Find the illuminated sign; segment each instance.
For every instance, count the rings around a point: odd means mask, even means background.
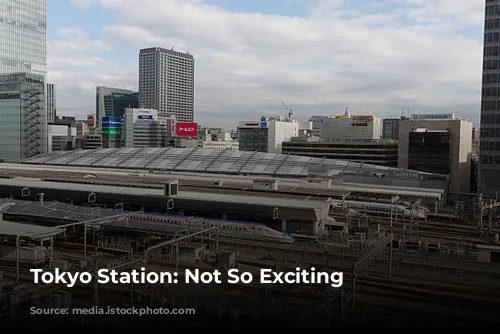
[[[267,126],[267,122],[261,122],[260,125],[262,127],[266,127]]]
[[[78,122],[76,125],[76,133],[78,137],[82,137],[84,132],[83,129],[83,124],[82,122]]]
[[[176,122],[175,126],[176,130],[176,137],[185,137],[194,138],[198,136],[198,127],[197,123],[191,122]]]
[[[244,126],[256,126],[256,127],[260,125],[258,122],[249,122],[244,124],[246,125]]]
[[[95,124],[95,119],[93,115],[88,115],[87,120],[87,124],[89,128],[93,128]]]
[[[454,120],[455,118],[455,114],[451,113],[447,113],[449,114],[416,114],[412,115],[412,119],[417,120]]]
[[[153,119],[153,115],[148,115],[140,114],[139,116],[138,114],[138,119],[141,120],[151,120]]]
[[[167,137],[171,137],[172,135],[172,119],[167,119],[166,124],[166,135]]]

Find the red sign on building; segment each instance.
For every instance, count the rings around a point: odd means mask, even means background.
[[[191,137],[196,138],[198,134],[198,127],[197,123],[191,122],[176,122],[175,127],[175,131],[176,137]]]
[[[89,128],[93,128],[95,124],[95,119],[93,115],[88,115],[87,120],[87,125]]]
[[[171,119],[167,119],[166,124],[166,136],[168,137],[172,137],[172,121]]]
[[[83,132],[84,134],[83,128],[83,124],[82,122],[78,122],[76,125],[76,133],[77,137],[83,137]]]

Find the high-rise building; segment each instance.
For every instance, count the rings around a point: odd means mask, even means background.
[[[0,74],[17,73],[22,72],[46,76],[46,14],[47,0],[27,0],[23,1],[13,0],[1,0],[0,5],[0,48]]]
[[[500,188],[500,0],[486,0],[483,60],[482,93],[480,135],[480,149],[478,181],[478,192],[482,193],[486,195],[495,196]]]
[[[141,108],[149,108],[158,110],[160,116],[164,117],[175,116],[176,120],[182,122],[194,122],[194,57],[190,54],[157,47],[152,48],[141,49],[139,56],[139,102]]]
[[[56,119],[56,94],[55,85],[50,83],[47,83],[46,91],[47,111],[47,119],[48,123],[54,123]]]
[[[45,111],[46,103],[44,98],[45,86],[44,77],[40,75],[27,73],[0,74],[0,160],[7,162],[19,162],[23,160],[39,154],[46,153],[47,145],[47,117]]]
[[[29,0],[25,1],[9,0],[1,0],[0,5],[0,145],[0,159],[7,162],[18,162],[29,157],[46,152],[47,146],[47,124],[45,87],[46,63],[46,14],[47,0]]]
[[[470,189],[472,142],[472,123],[454,116],[444,119],[443,115],[433,115],[438,117],[431,118],[427,115],[415,115],[409,120],[401,120],[399,124],[398,167],[432,173],[449,175],[451,192],[469,193]]]
[[[138,93],[131,90],[117,88],[113,88],[100,86],[101,87],[96,87],[96,127],[100,128],[102,125],[102,117],[114,117],[123,118],[125,108],[138,108],[139,106]]]

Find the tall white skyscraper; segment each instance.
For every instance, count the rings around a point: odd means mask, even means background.
[[[45,83],[46,65],[46,14],[47,0],[0,0],[0,144],[0,160],[7,162],[18,162],[30,157],[47,152],[47,142],[46,85]]]
[[[158,110],[160,116],[175,116],[177,121],[184,122],[190,122],[194,121],[194,57],[190,54],[162,48],[155,47],[140,50],[139,59],[139,103],[141,108],[149,108]]]

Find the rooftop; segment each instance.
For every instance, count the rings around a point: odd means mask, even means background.
[[[63,232],[65,229],[54,227],[46,227],[42,226],[19,223],[12,222],[0,220],[0,235],[16,236],[36,238],[40,238],[54,236]]]
[[[272,206],[282,208],[307,209],[328,209],[330,204],[325,201],[317,200],[307,200],[273,197],[234,195],[223,194],[219,193],[207,193],[180,191],[175,198],[187,200],[224,203],[233,204],[244,204],[260,206]],[[13,179],[0,179],[0,185],[7,186],[34,188],[64,191],[78,191],[97,194],[101,193],[122,195],[139,196],[146,196],[165,197],[163,189],[142,188],[99,185],[92,184],[70,183],[43,181],[34,179],[11,178]]]
[[[9,203],[13,202],[16,204],[4,209],[5,214],[14,214],[37,217],[48,219],[52,219],[74,221],[80,221],[93,219],[120,214],[122,212],[109,209],[105,209],[72,205],[55,201],[45,201],[42,207],[39,202],[19,200],[14,200],[7,198],[0,198],[0,206],[5,203]],[[160,233],[174,233],[180,231],[184,227],[174,224],[149,222],[142,219],[140,215],[132,217],[127,221],[123,220],[115,220],[111,219],[101,224],[104,226],[118,228],[125,228],[132,230],[146,231]],[[27,225],[32,229],[41,227],[34,225]],[[0,223],[0,232],[4,223]],[[50,228],[56,231],[59,228]],[[17,235],[16,232],[11,235]],[[11,231],[19,231],[14,229]]]
[[[314,158],[310,157],[280,154],[245,151],[217,150],[194,148],[111,148],[105,149],[66,151],[58,151],[40,155],[23,161],[26,164],[61,166],[89,167],[123,169],[189,172],[219,174],[243,174],[261,176],[288,177],[308,177],[311,167],[320,167],[321,171],[328,176],[345,175],[373,176],[372,173],[384,173],[386,178],[411,179],[418,179],[435,177],[439,174],[428,173],[411,170],[331,159]]]

